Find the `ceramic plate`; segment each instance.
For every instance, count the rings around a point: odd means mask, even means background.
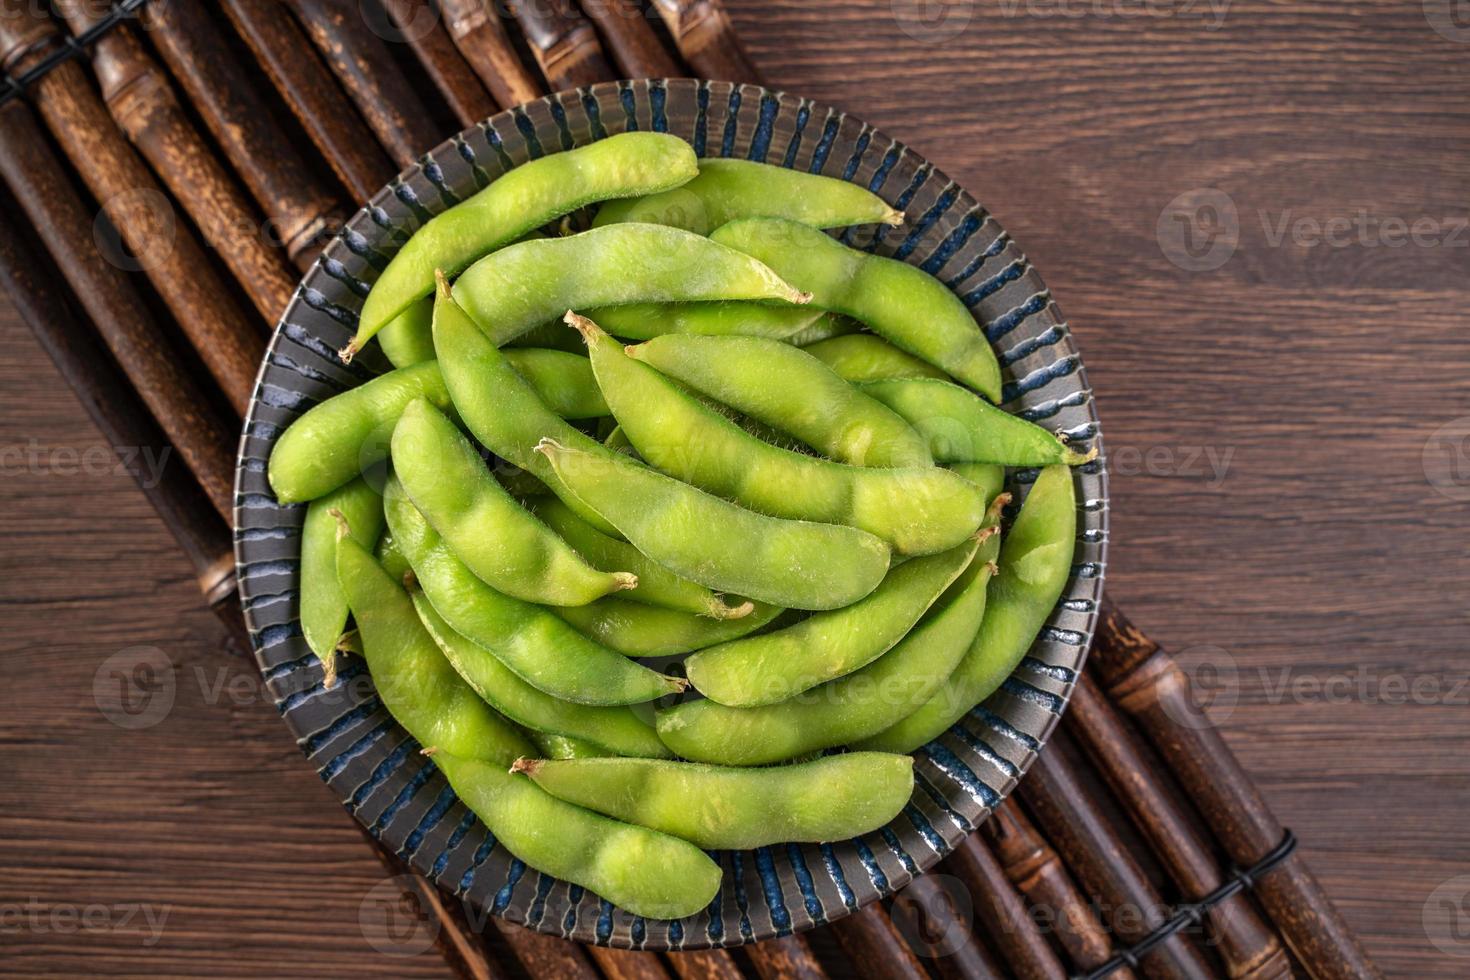
[[[983,326],[1005,370],[1004,406],[1085,446],[1099,445],[1100,433],[1090,388],[1069,331],[1039,275],[1001,226],[975,199],[917,153],[849,115],[800,97],[730,83],[672,80],[624,82],[565,92],[502,113],[445,141],[380,192],[327,248],[299,287],[269,346],[246,421],[238,463],[235,518],[237,559],[244,613],[264,680],[307,759],[370,832],[413,867],[477,908],[541,931],[599,944],[659,950],[738,945],[827,923],[892,893],[937,862],[1014,787],[1059,719],[1091,639],[1103,582],[1107,527],[1106,475],[1097,463],[1075,469],[1080,513],[1075,569],[1064,595],[1028,656],[1001,690],[917,756],[917,787],[910,805],[889,826],[855,840],[718,853],[724,885],[708,909],[680,921],[645,920],[525,866],[495,842],[379,702],[360,661],[348,661],[335,686],[323,688],[321,668],[302,637],[298,618],[300,529],[306,508],[277,504],[266,481],[266,462],[279,434],[306,409],[369,378],[386,366],[373,349],[347,367],[334,354],[353,333],[363,296],[404,234],[522,162],[628,130],[668,131],[690,141],[700,156],[738,157],[825,174],[867,186],[910,216],[905,227],[847,235],[852,244],[901,259],[936,275],[958,294]],[[1024,494],[1035,473],[1013,473],[1011,490]]]

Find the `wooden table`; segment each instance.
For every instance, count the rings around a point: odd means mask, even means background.
[[[991,207],[1041,269],[1076,331],[1100,405],[1114,479],[1110,593],[1216,691],[1212,713],[1388,976],[1461,977],[1470,972],[1470,942],[1440,951],[1426,937],[1423,907],[1436,886],[1470,871],[1470,684],[1470,548],[1470,32],[1408,0],[1335,4],[1234,0],[1219,19],[1219,0],[999,0],[931,6],[921,0],[730,2],[753,58],[773,83],[849,109],[924,152]],[[244,659],[221,659],[217,622],[201,609],[185,563],[7,304],[0,312],[0,644],[6,669],[0,724],[0,972],[444,976],[434,955],[382,956],[368,940],[381,870],[296,750]],[[114,725],[154,720],[159,700],[136,716],[116,710],[117,670],[144,682],[156,662],[173,707],[149,728]]]

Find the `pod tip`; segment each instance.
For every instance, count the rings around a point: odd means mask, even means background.
[[[533,448],[533,451],[549,458],[552,453],[564,451],[567,448],[550,437],[542,437]]]
[[[428,746],[420,749],[420,754],[427,757],[435,755],[439,750],[437,746]]]
[[[1094,446],[1085,453],[1079,453],[1069,449],[1064,452],[1062,462],[1067,465],[1072,466],[1080,465],[1091,462],[1098,457],[1098,448]],[[1062,443],[1065,445],[1065,438]]]
[[[337,352],[339,359],[345,364],[350,364],[355,356],[361,349],[363,343],[354,338],[348,344]]]
[[[726,606],[722,600],[715,598],[710,601],[710,613],[713,618],[721,620],[732,620],[744,618],[752,613],[755,607],[753,602],[747,600],[736,606]]]
[[[881,220],[885,224],[894,227],[902,226],[906,219],[906,215],[902,210],[890,207]]]
[[[333,507],[328,509],[328,514],[334,519],[337,525],[337,529],[336,540],[340,542],[351,533],[346,517],[339,508]]]
[[[539,769],[543,765],[542,760],[521,757],[516,759],[508,771],[513,774],[525,774],[532,777]]]
[[[578,331],[586,342],[590,343],[602,332],[596,323],[589,318],[577,314],[569,309],[564,316],[564,322]]]
[[[630,590],[637,588],[639,581],[637,574],[627,572],[616,572],[611,573],[616,584],[614,591]]]

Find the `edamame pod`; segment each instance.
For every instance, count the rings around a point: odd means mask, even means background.
[[[905,216],[868,190],[848,181],[757,162],[722,158],[703,158],[698,161],[699,174],[678,188],[647,196],[610,202],[600,207],[593,226],[622,222],[646,222],[674,226],[703,235],[736,218],[764,216],[790,219],[817,228],[835,228],[869,223],[902,224]]]
[[[746,636],[763,627],[783,612],[779,607],[760,604],[751,614],[739,619],[717,620],[698,615],[635,602],[619,597],[601,599],[586,605],[556,609],[556,613],[582,633],[609,648],[630,657],[674,656]]]
[[[337,551],[337,574],[358,627],[364,657],[380,699],[396,720],[424,747],[432,746],[466,756],[485,758],[496,762],[524,755],[530,746],[518,730],[490,708],[452,668],[421,624],[408,595],[354,538],[346,536],[344,521]]]
[[[947,380],[948,376],[944,371],[894,346],[881,338],[868,333],[851,333],[802,345],[802,349],[823,362],[840,377],[851,383],[897,378],[929,378]]]
[[[430,297],[424,297],[413,302],[401,313],[388,322],[377,335],[379,346],[391,364],[397,369],[435,359],[432,341],[431,321],[432,317],[432,301]]]
[[[993,583],[987,611],[977,635],[958,668],[924,705],[891,727],[859,744],[875,750],[910,752],[936,738],[997,689],[1024,656],[1057,603],[1070,574],[1076,534],[1076,506],[1072,475],[1065,465],[1043,469],[1002,546],[999,571]]]
[[[331,511],[336,510],[345,516],[355,540],[365,548],[374,548],[383,525],[381,492],[360,478],[311,504],[307,509],[301,533],[301,553],[299,610],[302,631],[310,649],[326,662],[337,645],[348,618],[347,599],[338,581],[336,563],[338,523]]]
[[[587,315],[604,326],[612,335],[632,340],[645,340],[668,334],[756,336],[791,342],[816,330],[827,330],[835,315],[810,306],[768,305],[752,302],[721,302],[667,303],[636,303],[596,308],[588,311]],[[554,326],[565,336],[571,336],[559,319]]]
[[[606,570],[615,568],[626,569],[638,577],[638,587],[620,598],[720,620],[747,618],[756,608],[749,600],[731,607],[710,590],[672,572],[648,558],[627,542],[608,536],[585,521],[557,497],[542,496],[531,505],[534,512],[594,566]]]
[[[355,478],[388,455],[390,434],[407,404],[421,397],[446,414],[455,412],[437,361],[427,361],[389,372],[314,406],[291,424],[275,445],[268,464],[268,478],[281,504],[302,502],[320,497]],[[584,356],[530,349],[504,351],[505,363],[553,417],[592,417],[589,413],[608,414]]]
[[[1072,450],[1052,432],[988,403],[962,387],[943,381],[931,379],[892,379],[863,383],[858,387],[907,420],[925,439],[936,460],[943,462],[990,462],[1013,466],[1034,467],[1056,464],[1077,465],[1094,459],[1097,451],[1083,454]]]
[[[694,761],[750,767],[780,761],[822,749],[851,743],[880,732],[928,700],[961,661],[980,624],[998,536],[992,535],[949,591],[902,641],[864,668],[776,704],[745,708],[727,707],[706,699],[688,702],[657,712],[656,728],[661,739],[678,755]]]
[[[874,592],[846,608],[815,614],[785,629],[706,648],[685,659],[685,669],[691,684],[709,700],[735,708],[765,705],[789,699],[817,685],[855,671],[879,657],[908,634],[916,622],[967,567],[976,549],[973,541],[935,555],[913,559],[893,567]],[[992,526],[985,530],[994,534],[999,530]]]
[[[559,483],[586,507],[600,514],[641,552],[678,574],[710,588],[785,607],[805,609],[830,609],[847,605],[872,591],[884,576],[891,552],[879,538],[855,528],[776,518],[758,514],[673,479],[627,457],[594,444],[591,451],[565,446],[553,439],[545,439],[535,447],[545,457]]]
[[[280,504],[310,501],[342,486],[388,455],[389,437],[405,405],[422,397],[444,412],[450,410],[449,396],[436,363],[431,362],[389,372],[318,404],[296,419],[277,440],[268,463],[268,478]]]
[[[703,394],[796,439],[834,460],[869,467],[927,467],[934,463],[924,438],[893,410],[841,379],[816,357],[781,342],[762,338],[666,335],[626,349],[627,355]]]
[[[547,694],[584,705],[624,705],[644,702],[684,689],[685,681],[658,674],[586,638],[547,609],[503,595],[477,578],[447,547],[407,497],[397,479],[389,479],[384,501],[388,526],[433,607],[453,629],[488,650],[520,678]]]
[[[476,576],[504,595],[529,602],[560,606],[579,606],[616,591],[637,587],[637,575],[624,571],[600,571],[588,564],[569,544],[517,502],[488,471],[475,448],[446,417],[422,399],[408,404],[394,431],[391,446],[394,472],[411,501],[448,547]]]
[[[783,281],[765,265],[741,252],[679,229],[647,224],[622,224],[596,229],[566,237],[524,241],[487,255],[464,272],[452,286],[455,302],[499,346],[570,309],[648,302],[739,300],[768,300],[804,304],[811,298]]]
[[[1004,486],[1006,472],[1004,467],[997,464],[971,463],[956,463],[949,465],[950,469],[976,485],[980,490],[982,498],[988,502],[994,500],[1001,492]]]
[[[529,865],[549,875],[577,884],[635,915],[659,919],[672,919],[694,914],[708,905],[719,891],[722,875],[719,865],[695,845],[649,829],[617,821],[552,797],[524,776],[505,771],[510,762],[493,763],[441,753],[433,759],[460,798],[485,822],[497,841]]]
[[[487,650],[456,632],[441,618],[421,591],[412,595],[415,610],[428,633],[457,672],[483,699],[508,718],[532,730],[593,741],[617,754],[638,757],[667,758],[670,754],[659,740],[652,726],[631,708],[622,706],[605,707],[576,704],[550,696],[519,678]]]
[[[747,849],[785,842],[822,842],[848,839],[883,827],[907,805],[913,790],[912,760],[909,756],[878,753],[846,753],[792,765],[755,769],[731,768],[684,762],[636,759],[518,760],[512,771],[525,773],[551,795],[618,819],[675,836],[707,849]]]
[[[924,359],[994,401],[999,400],[1001,384],[999,364],[983,332],[960,300],[935,277],[903,262],[850,249],[820,231],[783,219],[751,218],[734,221],[716,230],[711,239],[756,257],[798,288],[810,291],[815,305],[854,317],[900,348]]]
[[[542,157],[510,170],[482,190],[419,228],[383,271],[364,302],[356,335],[342,355],[348,359],[388,322],[416,300],[433,292],[436,269],[456,274],[487,253],[560,216],[599,200],[656,193],[678,186],[698,174],[697,160],[689,144],[668,134],[637,132],[616,135],[582,147]]]
[[[622,347],[587,319],[568,313],[568,319],[586,338],[595,376],[622,429],[642,458],[667,474],[771,516],[856,527],[876,535],[902,554],[928,554],[955,546],[979,528],[985,505],[969,482],[940,468],[873,469],[836,463],[777,447],[752,435],[652,369],[627,355]]]

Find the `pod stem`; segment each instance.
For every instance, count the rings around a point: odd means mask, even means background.
[[[744,618],[754,611],[754,603],[748,600],[737,606],[728,606],[719,598],[711,598],[707,608],[706,615],[717,620],[732,620]]]
[[[987,510],[986,519],[994,525],[994,521],[998,521],[1000,514],[1013,498],[1009,492],[1002,492],[992,501]]]
[[[564,316],[564,322],[578,331],[586,344],[591,344],[604,334],[601,328],[589,318],[577,314],[569,309]]]
[[[347,520],[340,508],[333,507],[328,509],[328,514],[337,522],[337,530],[336,539],[339,543],[350,534],[350,528]]]
[[[437,746],[427,746],[420,749],[420,754],[427,757],[430,757],[436,754],[439,750]]]
[[[525,774],[532,777],[543,766],[543,760],[521,757],[516,759],[508,771],[513,774]]]
[[[363,342],[362,343],[355,336],[349,343],[338,351],[337,355],[344,364],[350,364],[355,356],[362,348]]]
[[[1079,453],[1069,449],[1065,450],[1061,463],[1070,466],[1076,466],[1091,462],[1097,458],[1099,449],[1095,446],[1085,453]]]
[[[889,208],[888,212],[881,220],[882,223],[893,227],[901,226],[906,220],[906,216],[903,211],[895,208]]]
[[[613,572],[612,575],[616,583],[614,591],[630,590],[637,588],[639,581],[637,574],[629,572]]]

